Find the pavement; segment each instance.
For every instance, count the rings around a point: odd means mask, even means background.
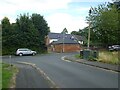
[[[75,58],[74,55],[67,55],[69,56],[64,56],[64,59],[67,60],[74,62],[82,63],[83,64],[92,66],[105,69],[108,70],[117,71],[115,72],[120,72],[120,68],[119,65],[108,64],[106,63],[95,61],[90,61],[88,60]]]

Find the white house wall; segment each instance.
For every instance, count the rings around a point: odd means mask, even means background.
[[[52,43],[54,41],[58,41],[58,39],[50,39],[50,43]]]
[[[78,41],[78,43],[83,44],[83,41]]]

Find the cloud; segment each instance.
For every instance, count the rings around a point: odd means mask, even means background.
[[[0,16],[0,20],[4,18],[2,17],[6,17],[5,16],[9,18],[11,22],[15,22],[15,19],[18,17],[16,16],[25,13],[38,13],[42,15],[44,15],[45,18],[48,23],[49,26],[52,32],[60,32],[66,27],[68,29],[69,33],[72,31],[78,31],[78,30],[83,28],[87,26],[87,24],[85,22],[85,16],[87,15],[89,8],[90,7],[82,7],[78,5],[79,6],[75,8],[73,3],[73,7],[70,7],[69,4],[74,2],[80,2],[83,0],[0,0],[0,14],[1,12]],[[89,0],[85,0],[88,2],[89,2]],[[97,1],[99,0],[94,0]],[[64,11],[59,11],[62,10]],[[49,11],[49,15],[48,13]]]
[[[73,0],[71,1],[78,2],[112,2],[112,0]]]
[[[48,22],[48,24],[52,27],[50,28],[52,32],[59,32],[60,33],[64,28],[68,28],[67,29],[69,33],[72,31],[79,31],[77,30],[82,29],[88,25],[86,24],[84,18],[78,17],[77,18],[68,14],[64,13],[56,13],[52,15],[51,15],[46,18]]]
[[[20,11],[25,12],[23,11],[27,12],[25,11],[32,12],[37,12],[35,13],[42,12],[42,13],[45,12],[52,10],[50,11],[54,10],[61,9],[69,8],[67,6],[70,1],[71,3],[71,0],[0,0],[0,9],[1,13],[0,16],[0,20],[5,16],[9,16],[7,17],[11,16],[10,17],[17,14],[18,14],[18,15],[22,12]]]
[[[1,3],[0,7],[2,7],[6,8],[4,7],[8,8],[15,7],[13,8],[11,9],[15,11],[17,10],[15,9],[26,10],[32,9],[35,10],[44,10],[42,11],[47,10],[51,10],[56,9],[67,8],[67,4],[72,1],[70,0],[2,0],[4,1],[0,1],[1,2],[5,5],[2,5]]]

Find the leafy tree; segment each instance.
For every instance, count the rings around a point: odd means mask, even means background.
[[[44,39],[47,34],[48,36],[48,32],[50,32],[48,25],[44,18],[44,17],[39,14],[32,14],[31,19],[35,27],[35,29],[37,29],[39,31],[40,39],[44,40],[42,39]]]
[[[7,17],[4,17],[2,20],[2,35],[4,36],[9,35],[11,27],[9,20]]]
[[[6,17],[4,17],[1,22],[2,24],[2,48],[3,52],[1,53],[4,53],[5,49],[8,53],[10,47],[11,47],[10,41],[9,37],[10,39],[11,33],[11,25],[8,18]]]
[[[2,51],[3,51],[2,54],[15,54],[16,49],[21,48],[30,48],[39,52],[44,53],[42,52],[46,51],[45,44],[45,39],[44,39],[46,35],[47,35],[49,31],[49,27],[48,27],[46,22],[43,17],[44,16],[40,16],[40,14],[34,14],[31,16],[28,15],[30,14],[20,14],[20,16],[16,19],[16,23],[14,23],[10,24],[9,20],[6,16],[2,21],[2,46],[3,44]]]
[[[86,40],[88,36],[88,27],[83,28],[85,29],[79,29],[79,31],[72,31],[71,34],[75,35],[79,35],[85,38],[84,45],[87,45],[87,41]]]
[[[71,34],[83,36],[87,37],[88,31],[88,27],[83,28],[85,29],[79,29],[79,31],[72,31]]]
[[[40,46],[39,41],[39,37],[38,32],[35,28],[33,22],[32,24],[32,20],[28,17],[30,17],[27,13],[27,16],[25,13],[24,15],[20,15],[20,16],[21,17],[17,18],[16,23],[16,28],[17,32],[15,37],[17,37],[17,39],[15,40],[18,45],[16,46],[21,47],[33,48],[34,49],[38,47],[39,49]]]
[[[87,16],[87,21],[90,22],[91,26],[91,38],[92,42],[96,42],[101,43],[105,46],[109,45],[110,44],[117,44],[119,43],[118,36],[119,35],[118,32],[119,21],[118,20],[118,14],[119,14],[117,9],[115,5],[111,6],[110,6],[109,2],[108,4],[104,4],[100,5],[96,8],[91,8],[91,14],[90,14],[88,18]]]
[[[77,31],[72,31],[71,34],[75,35],[79,35],[81,34]]]
[[[50,30],[47,23],[44,18],[44,17],[39,14],[32,14],[31,19],[36,30],[38,30],[39,34],[39,40],[41,48],[42,49],[46,49],[46,47],[45,42],[46,44],[45,40],[45,36],[49,35],[48,34],[49,31],[50,33]]]

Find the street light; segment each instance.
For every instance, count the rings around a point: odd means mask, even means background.
[[[87,49],[89,49],[90,45],[90,24],[91,24],[89,20],[89,25],[88,36],[88,42]],[[89,15],[91,15],[91,8],[89,11]]]

